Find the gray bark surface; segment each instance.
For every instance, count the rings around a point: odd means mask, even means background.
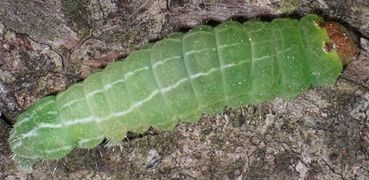
[[[369,5],[366,0],[349,1],[277,0],[240,1],[226,0],[222,1],[202,0],[143,0],[131,1],[119,0],[115,1],[105,0],[52,0],[48,1],[32,0],[1,0],[0,8],[0,114],[0,179],[177,179],[369,179]],[[335,85],[327,88],[314,88],[302,94],[292,101],[276,100],[258,105],[252,105],[237,109],[225,109],[217,114],[205,114],[198,123],[179,123],[173,131],[165,132],[148,131],[146,135],[123,141],[120,147],[108,147],[104,144],[92,150],[77,150],[61,160],[37,163],[32,174],[18,170],[11,157],[9,146],[7,141],[11,127],[17,115],[37,100],[45,95],[62,91],[71,84],[88,76],[91,72],[127,55],[147,42],[163,38],[173,32],[197,26],[209,22],[219,22],[232,18],[244,20],[260,17],[294,16],[308,14],[314,12],[322,15],[327,19],[334,19],[350,27],[359,36],[360,54],[356,60],[347,66]]]

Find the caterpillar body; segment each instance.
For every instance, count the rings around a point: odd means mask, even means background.
[[[341,72],[342,66],[338,50],[327,45],[332,42],[325,28],[318,25],[324,20],[315,15],[308,15],[299,20],[279,18],[271,22],[249,21],[243,24],[232,21],[225,22],[215,27],[203,26],[193,29],[186,33],[176,33],[148,47],[134,52],[123,61],[114,62],[101,71],[93,73],[82,82],[73,85],[57,95],[44,97],[19,116],[10,136],[9,140],[14,157],[20,167],[31,168],[34,163],[40,160],[60,159],[76,148],[94,148],[106,138],[113,144],[120,142],[125,136],[127,131],[142,132],[151,126],[163,130],[171,130],[179,120],[185,121],[196,121],[203,112],[211,113],[219,111],[225,106],[236,107],[266,101],[278,97],[290,99],[312,86],[328,86],[333,84]]]

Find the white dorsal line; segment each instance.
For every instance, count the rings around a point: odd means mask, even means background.
[[[86,95],[86,99],[87,98],[94,96],[96,94],[100,93],[104,91],[104,88],[100,89],[98,89],[91,92]]]
[[[106,90],[110,89],[111,88],[116,85],[116,84],[125,82],[125,79],[120,79],[116,81],[113,81],[110,85],[110,83],[105,85],[104,88]]]
[[[20,121],[15,124],[15,127],[17,127],[24,123],[25,123],[31,120],[33,117],[35,113],[32,113],[32,114],[24,118]]]
[[[145,66],[141,68],[139,68],[137,69],[132,72],[129,72],[124,75],[124,79],[128,79],[131,75],[132,76],[137,73],[143,71],[151,69],[148,67],[150,66]]]
[[[80,101],[84,99],[74,99],[72,100],[71,100],[66,103],[65,103],[59,107],[59,110],[62,110],[69,106],[74,104],[75,103]],[[83,84],[79,83],[78,84],[73,86],[66,90],[69,92],[78,87],[81,87],[82,85]],[[66,92],[67,91],[63,92],[62,93],[57,95],[57,99],[59,99],[63,97],[64,95],[65,97]],[[58,101],[59,104],[62,102]]]
[[[26,117],[20,121],[16,123],[15,127],[17,127],[26,122],[30,121],[36,113],[37,111],[37,109],[39,109],[43,107],[44,106],[46,106],[52,103],[55,103],[55,100],[51,100],[46,103],[42,104],[42,106],[35,109],[31,114],[31,115]]]
[[[61,93],[56,96],[57,98],[58,99],[59,99],[65,95],[67,91],[71,91],[71,90],[80,86],[83,86],[81,85],[83,84],[79,83],[75,85],[70,87],[71,88],[66,89],[68,90]]]
[[[164,64],[175,59],[183,58],[180,56],[172,56],[174,57],[170,57],[163,60],[162,61],[158,61],[153,64],[153,68],[155,69],[156,68],[159,66]]]
[[[16,131],[17,127],[18,127],[22,124],[27,122],[33,119],[33,117],[36,113],[34,110],[29,116],[25,117],[20,121],[15,124],[14,127],[11,132],[10,137],[11,139],[16,133]]]
[[[111,84],[106,84],[103,89],[98,89],[87,94],[86,96],[87,98],[95,95],[95,94],[103,92],[103,91],[108,89],[112,87],[114,85],[118,83],[123,82],[128,78],[131,76],[132,76],[137,73],[143,71],[148,70],[149,68],[148,66],[144,66],[144,67],[137,69],[132,72],[128,72],[124,75],[124,79],[122,79],[115,81]]]
[[[60,107],[60,110],[65,109],[67,107],[72,105],[76,103],[84,100],[84,98],[79,98],[81,99],[74,99],[64,104]]]
[[[115,81],[110,84],[106,84],[103,89],[97,90],[93,92],[95,92],[92,96],[98,93],[103,92],[103,90],[107,90],[111,88],[116,85],[116,84],[121,83],[125,81],[124,79],[120,79],[116,81]],[[80,99],[75,99],[64,104],[60,109],[64,109],[65,107],[74,105],[77,101],[78,102],[85,100],[82,98]]]

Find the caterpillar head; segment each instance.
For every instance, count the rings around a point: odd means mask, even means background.
[[[68,145],[67,139],[63,134],[65,134],[63,127],[58,123],[58,113],[56,109],[55,96],[48,96],[43,98],[29,108],[17,118],[17,123],[11,131],[9,140],[13,154],[13,157],[20,168],[27,171],[31,170],[33,164],[37,161],[44,159],[56,159],[64,156],[74,149]]]
[[[339,55],[341,60],[344,65],[349,64],[357,55],[359,51],[354,41],[354,37],[353,33],[349,32],[345,27],[338,23],[329,21],[322,24],[322,25],[326,30],[331,41],[331,43],[325,47],[327,51],[329,51],[333,49],[336,49],[338,55]]]

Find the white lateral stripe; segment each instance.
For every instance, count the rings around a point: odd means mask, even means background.
[[[278,51],[276,54],[276,55],[268,56],[267,55],[265,56],[254,58],[253,61],[257,61],[264,60],[264,59],[276,57],[276,56],[277,55],[281,54],[285,54],[283,53],[287,52],[291,50],[291,48],[289,48],[284,51]]]
[[[23,139],[24,138],[28,137],[37,136],[37,131],[40,129],[46,129],[51,128],[55,129],[57,128],[61,128],[65,126],[71,126],[77,124],[84,124],[93,121],[95,117],[93,116],[89,116],[89,117],[81,119],[66,121],[60,124],[42,123],[38,125],[38,126],[34,128],[30,131],[24,134],[22,134]]]
[[[86,123],[94,121],[95,117],[94,116],[91,116],[81,119],[72,120],[66,121],[60,124],[42,123],[38,125],[38,126],[34,128],[30,131],[22,135],[21,139],[23,139],[29,137],[36,136],[38,135],[37,132],[39,129],[43,129],[52,128],[56,129],[57,128],[61,128],[65,126],[70,126],[78,124],[86,124]]]
[[[96,117],[94,116],[88,116],[88,117],[80,119],[69,120],[62,123],[64,126],[69,127],[67,126],[72,126],[78,124],[84,124],[94,121]]]
[[[42,159],[40,157],[35,155],[31,156],[26,156],[18,155],[19,154],[15,155],[15,156],[25,159],[30,159],[34,160],[37,159]]]
[[[263,60],[269,58],[273,57],[274,56],[269,56],[265,55],[267,56],[257,57],[259,58],[254,58],[253,62],[254,60],[254,62],[257,61]]]
[[[54,115],[58,113],[57,111],[50,111],[46,114],[49,115]]]
[[[107,117],[101,119],[97,118],[94,116],[90,116],[86,118],[73,120],[66,121],[60,124],[41,123],[41,124],[30,131],[22,135],[21,139],[23,139],[29,137],[36,136],[38,135],[37,132],[39,129],[46,128],[61,128],[65,126],[70,126],[78,124],[85,124],[91,122],[95,120],[98,122],[106,121],[107,120],[113,117],[123,116],[124,115],[132,111],[136,108],[141,106],[146,102],[150,100],[156,95],[160,92],[158,90],[154,90],[149,96],[143,100],[138,102],[135,102],[128,110],[110,115]]]
[[[57,128],[61,128],[64,126],[60,124],[54,124],[46,123],[42,123],[37,127],[42,128],[53,128],[53,129]]]
[[[39,129],[50,128],[61,128],[63,127],[62,124],[56,124],[44,123],[40,123],[42,124],[38,124],[40,125],[34,128],[30,131],[24,134],[22,134],[22,137],[25,138],[35,136],[37,136],[37,132]]]
[[[153,68],[156,68],[160,65],[164,65],[163,64],[167,63],[167,62],[172,60],[181,58],[181,56],[172,56],[174,57],[167,58],[161,61],[159,61],[153,64]]]
[[[85,118],[73,121],[74,120],[64,122],[60,124],[42,123],[38,126],[34,128],[30,131],[24,134],[23,133],[19,139],[16,139],[20,141],[16,143],[16,144],[11,147],[16,148],[22,144],[21,142],[23,139],[35,136],[39,136],[38,135],[37,131],[40,129],[58,128],[61,128],[65,126],[70,126],[78,124],[83,124],[94,121],[95,117],[94,116],[90,116],[90,117]]]
[[[105,137],[103,136],[100,136],[92,138],[87,138],[79,140],[78,145],[80,146],[85,143],[87,143],[91,141],[102,139]]]
[[[213,68],[211,69],[207,72],[203,73],[205,72],[200,72],[196,74],[191,75],[190,78],[190,79],[194,79],[202,76],[206,76],[212,73],[213,72],[218,71],[216,70],[220,70],[220,68]]]
[[[221,66],[221,69],[224,69],[229,68],[237,65],[233,63],[229,63],[231,64],[227,64],[223,66]],[[248,62],[246,61],[242,61],[244,62],[238,63],[241,64],[245,62]]]
[[[54,149],[48,150],[50,149],[43,150],[48,154],[50,154],[55,153],[60,151],[73,149],[73,146],[66,146],[62,147]]]
[[[24,134],[20,137],[20,141],[25,138],[35,136],[39,135],[37,133],[38,129],[47,128],[59,128],[71,126],[78,124],[85,124],[97,120],[95,121],[99,123],[110,119],[114,117],[120,117],[125,115],[131,112],[136,108],[140,107],[141,106],[145,103],[149,101],[155,96],[159,94],[159,90],[154,90],[148,97],[140,101],[133,103],[127,110],[120,112],[116,112],[104,118],[98,118],[94,116],[90,116],[85,118],[66,121],[65,121],[60,124],[41,123],[36,127],[30,131]],[[193,79],[203,76],[206,76],[222,68],[227,68],[237,65],[232,63],[223,66],[219,68],[213,68],[206,72],[200,72],[196,74],[191,75],[190,78]],[[175,83],[175,84],[166,87],[162,89],[162,92],[167,92],[172,90],[176,88],[181,84],[189,80],[188,78],[183,78]],[[17,142],[13,147],[17,147],[21,145],[21,142]],[[147,68],[140,68],[141,69],[143,70]]]
[[[159,90],[154,90],[148,97],[141,101],[136,102],[132,105],[135,107],[140,107],[141,106],[146,102],[150,100],[156,95],[159,93]]]
[[[162,88],[162,92],[164,93],[172,90],[173,89],[177,88],[179,85],[189,80],[188,78],[184,78],[180,80],[175,83],[174,85],[168,86],[164,88]]]
[[[126,110],[121,112],[116,112],[104,118],[103,118],[97,122],[102,122],[110,119],[114,117],[118,117],[123,116],[131,112],[136,108],[140,107],[141,106],[146,102],[151,100],[152,98],[158,94],[159,94],[159,90],[154,90],[148,97],[141,101],[136,102]]]
[[[218,46],[218,49],[222,49],[227,47],[231,47],[240,45],[244,45],[242,43],[238,42],[237,43],[225,44]]]

